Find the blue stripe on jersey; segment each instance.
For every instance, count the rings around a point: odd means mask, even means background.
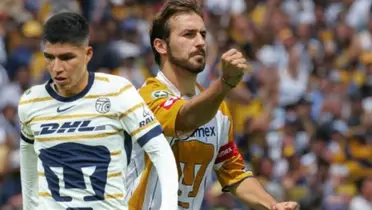
[[[133,146],[132,143],[132,139],[130,135],[126,132],[124,130],[124,146],[126,153],[127,159],[127,163],[129,166],[131,158],[132,146]]]
[[[71,208],[67,208],[66,210],[92,210],[94,209],[89,207],[87,208],[75,208],[77,207],[73,208],[69,207]]]
[[[138,140],[139,145],[142,147],[151,139],[161,134],[163,131],[160,125],[157,126],[153,128],[141,137]]]
[[[71,102],[79,99],[83,97],[88,93],[92,86],[93,85],[95,76],[94,73],[90,72],[89,71],[88,83],[86,87],[79,93],[77,95],[70,97],[64,97],[59,95],[51,86],[51,84],[53,81],[51,78],[47,83],[45,87],[50,96],[59,101],[64,102]]]
[[[34,144],[34,140],[28,138],[21,133],[21,139],[26,142],[32,144]]]

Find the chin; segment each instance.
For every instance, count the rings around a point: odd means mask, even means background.
[[[189,73],[197,74],[203,71],[204,69],[204,65],[189,65],[188,67],[184,68],[186,71],[191,72]]]
[[[199,64],[194,66],[194,71],[198,73],[202,72],[205,68],[205,63],[201,64]]]
[[[193,72],[196,74],[203,72],[204,68],[197,68],[196,70],[195,68]]]
[[[71,87],[71,85],[67,83],[68,84],[58,84],[57,87],[62,90],[69,90]]]
[[[198,61],[194,61],[196,62],[191,62],[190,64],[190,68],[192,72],[194,72],[198,73],[203,71],[206,65],[205,62],[201,61],[202,62]]]

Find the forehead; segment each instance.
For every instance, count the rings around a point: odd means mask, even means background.
[[[173,16],[169,21],[169,25],[172,32],[180,32],[186,30],[205,30],[205,25],[203,19],[197,14],[193,12],[191,13],[183,13]]]
[[[57,43],[53,44],[49,42],[45,42],[43,47],[43,51],[50,54],[56,54],[75,53],[81,53],[84,48],[83,46],[79,46],[68,43]]]

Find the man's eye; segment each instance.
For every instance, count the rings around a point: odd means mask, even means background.
[[[67,55],[65,56],[61,56],[60,59],[61,60],[65,61],[73,59],[75,56],[71,55]]]
[[[188,32],[190,33],[185,33],[185,36],[188,37],[194,37],[196,35],[194,33]]]
[[[49,60],[53,60],[54,58],[54,56],[50,55],[44,55],[45,58]]]

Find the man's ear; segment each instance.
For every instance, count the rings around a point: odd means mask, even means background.
[[[86,56],[87,60],[86,63],[88,63],[91,59],[93,55],[93,48],[90,46],[88,46],[86,50],[86,52],[87,58]]]
[[[167,53],[167,44],[164,40],[157,38],[154,41],[154,47],[159,54],[162,55],[166,55]]]

